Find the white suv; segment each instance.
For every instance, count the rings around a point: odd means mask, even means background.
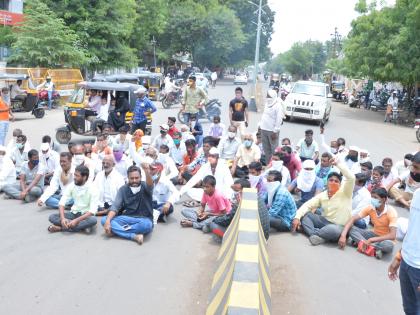
[[[291,91],[287,96],[285,103],[286,103],[286,119],[289,120],[294,118],[322,122],[326,123],[329,119],[331,111],[331,102],[332,94],[330,94],[330,89],[328,85],[324,83],[311,81],[297,81],[294,85]]]

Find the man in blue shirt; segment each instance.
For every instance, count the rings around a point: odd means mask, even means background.
[[[138,97],[135,104],[132,123],[131,131],[132,135],[137,129],[141,129],[144,133],[146,132],[147,118],[145,114],[148,112],[154,113],[157,110],[155,104],[147,98],[146,93],[147,91],[145,87],[142,86],[134,92]]]
[[[265,199],[269,214],[270,226],[280,232],[290,231],[292,221],[295,215],[297,210],[295,202],[292,196],[287,189],[282,186],[281,183],[282,177],[281,172],[273,170],[268,172],[266,185],[267,193]]]

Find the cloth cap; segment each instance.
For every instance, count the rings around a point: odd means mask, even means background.
[[[41,146],[41,151],[47,151],[51,148],[50,147],[49,143],[42,143]]]
[[[311,169],[315,169],[316,166],[314,161],[312,160],[305,160],[302,164],[302,168],[305,169],[309,168]]]
[[[147,91],[147,89],[143,86],[141,86],[133,93],[138,94],[145,94]]]
[[[162,124],[161,126],[160,124],[160,129],[164,131],[168,131],[169,130],[169,126],[166,124]]]

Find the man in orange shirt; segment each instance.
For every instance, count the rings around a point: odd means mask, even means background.
[[[5,142],[5,138],[6,138],[9,126],[9,120],[14,120],[14,117],[8,105],[3,101],[1,97],[0,98],[0,146],[4,146]]]
[[[385,188],[377,188],[372,191],[371,205],[362,210],[351,218],[345,226],[342,232],[338,243],[341,248],[344,248],[346,244],[346,237],[348,233],[350,237],[356,244],[362,241],[366,244],[375,247],[377,252],[387,253],[392,252],[394,246],[394,242],[396,238],[397,222],[398,215],[395,209],[387,204],[387,192]],[[357,221],[369,215],[374,230],[361,229],[356,227],[352,227],[355,221]]]

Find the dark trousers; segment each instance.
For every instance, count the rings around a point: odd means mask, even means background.
[[[333,242],[337,242],[341,235],[342,229],[343,231],[343,226],[338,225],[330,222],[324,217],[320,215],[309,212],[303,217],[301,221],[302,225],[304,231],[308,236],[317,235],[327,241]]]
[[[86,219],[82,221],[76,226],[75,227],[70,229],[65,229],[63,226],[63,231],[74,232],[78,232],[94,226],[97,224],[97,220],[95,217],[91,216]],[[58,226],[62,226],[61,223],[61,219],[59,214],[55,213],[50,215],[49,220],[52,224]],[[71,212],[65,212],[64,215],[67,220],[72,220],[77,218],[81,216],[81,214],[80,213],[74,214]]]
[[[235,177],[242,178],[246,178],[248,176],[249,172],[249,170],[247,166],[245,166],[241,167],[237,166],[235,172]]]
[[[286,232],[290,231],[290,228],[283,219],[270,216],[270,227],[275,229],[279,232]]]
[[[147,120],[146,120],[144,121],[143,121],[139,123],[133,123],[131,129],[131,134],[133,134],[137,129],[141,129],[145,135],[146,130]]]
[[[409,265],[402,259],[399,273],[401,292],[403,304],[404,311],[406,315],[420,315],[420,269],[414,268]]]

